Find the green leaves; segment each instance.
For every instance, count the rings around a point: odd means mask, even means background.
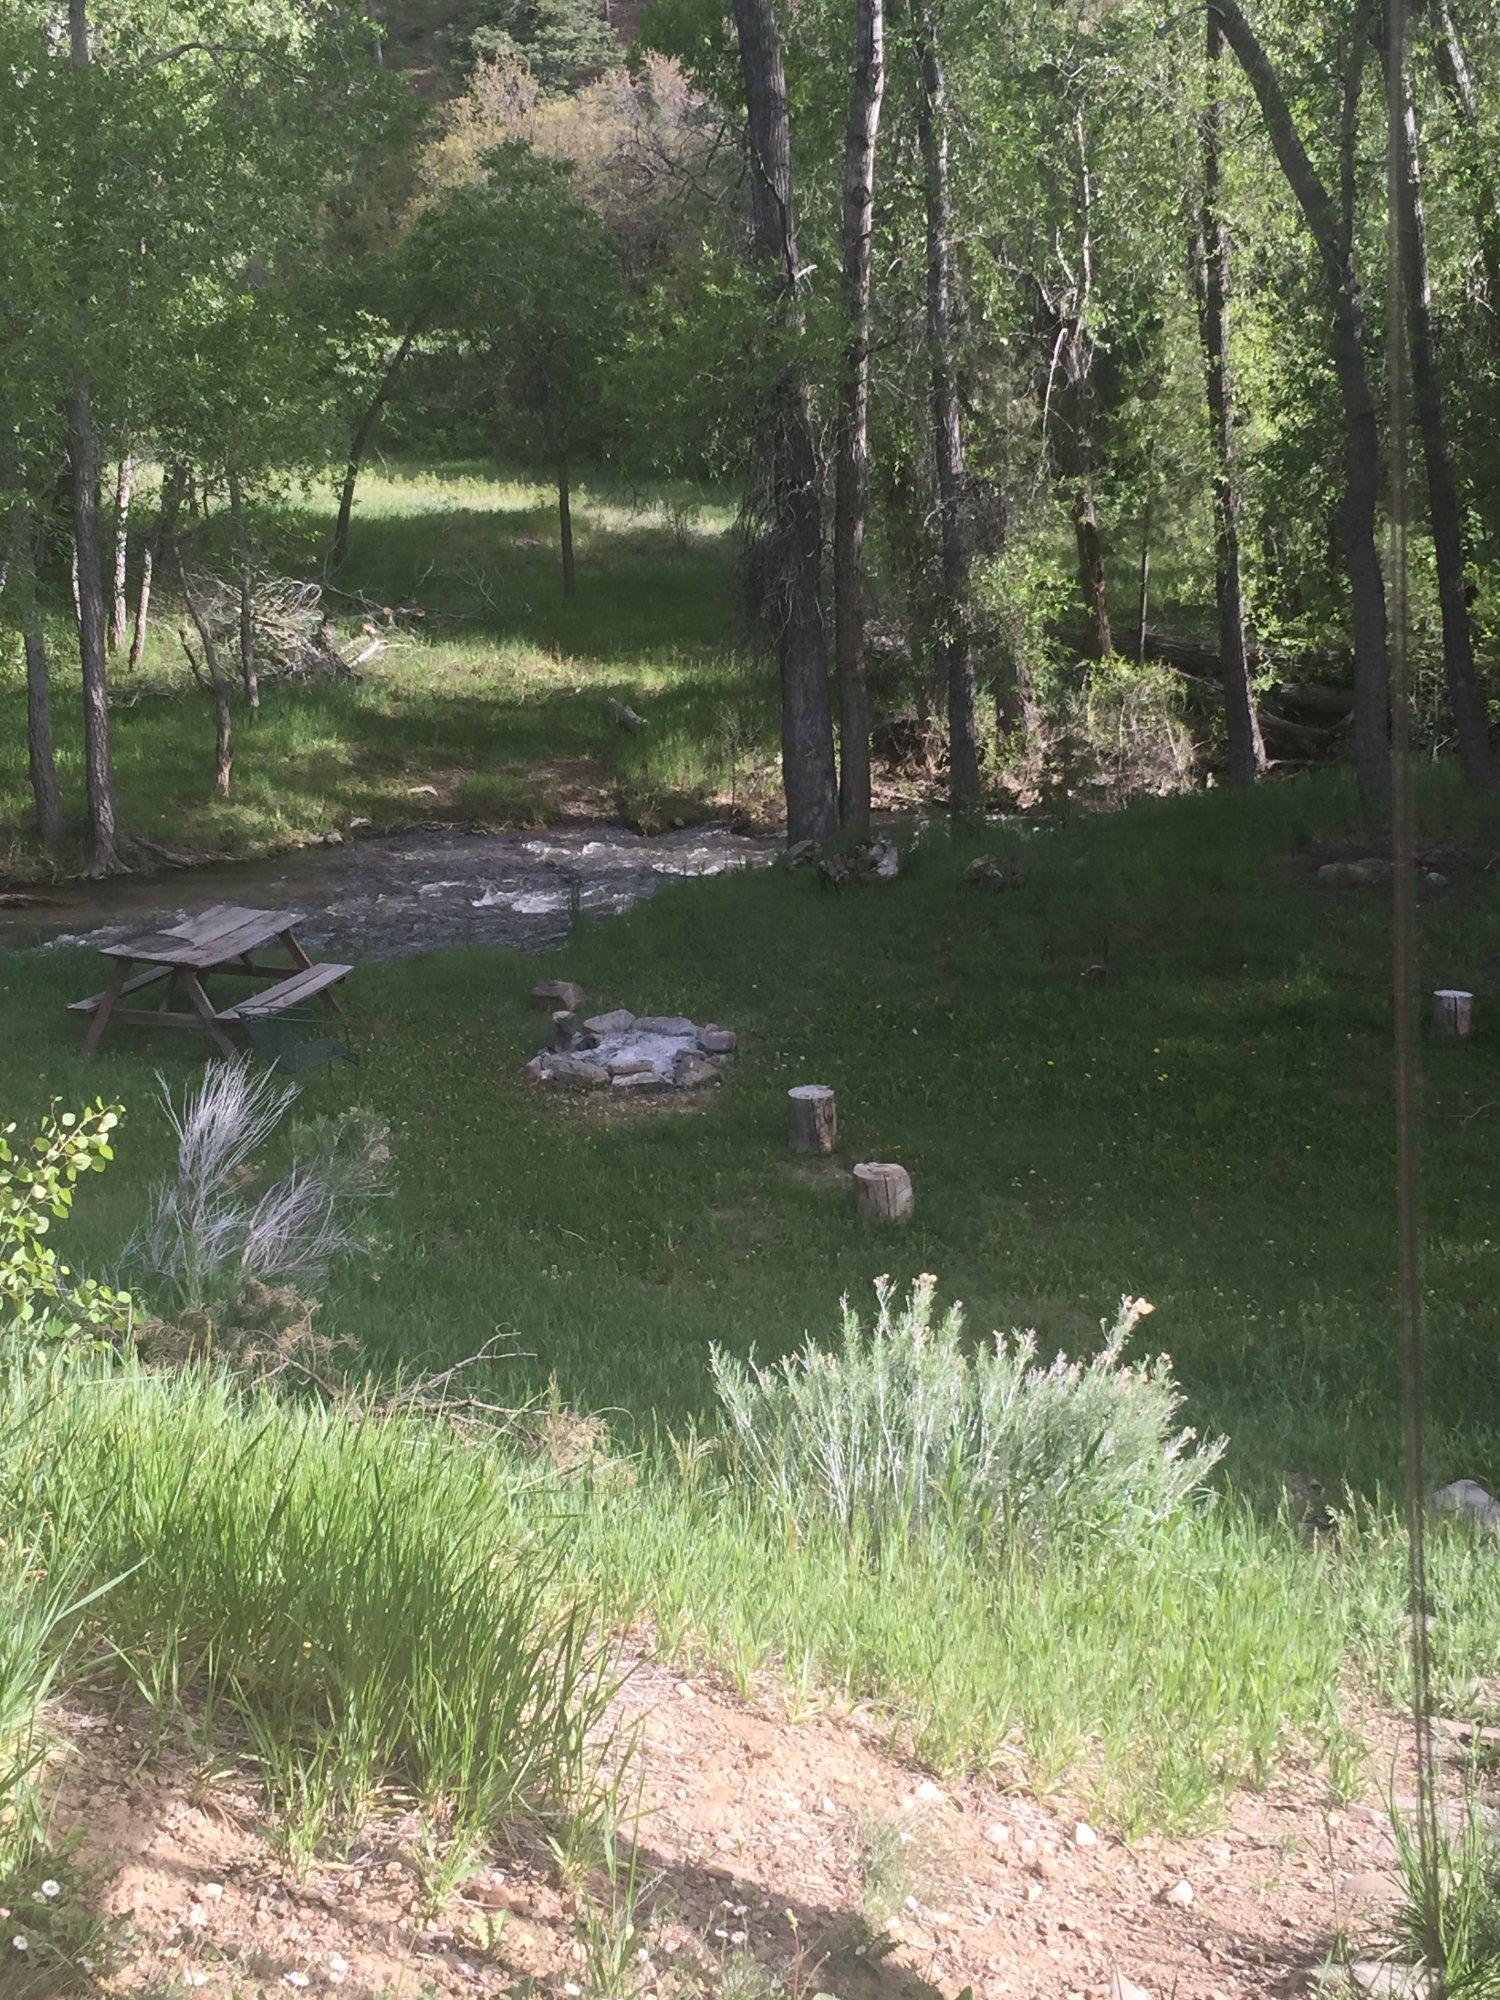
[[[76,1181],[87,1172],[102,1172],[114,1156],[110,1138],[122,1113],[100,1099],[81,1113],[51,1113],[40,1132],[19,1150],[12,1144],[14,1122],[0,1130],[0,1341],[29,1347],[52,1346],[89,1336],[100,1341],[127,1331],[132,1305],[130,1294],[91,1280],[78,1280],[44,1240],[54,1219],[65,1220],[71,1212]]]

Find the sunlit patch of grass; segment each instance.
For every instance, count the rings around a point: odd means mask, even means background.
[[[482,466],[390,467],[370,471],[360,485],[349,566],[332,601],[347,656],[363,650],[368,607],[420,605],[353,681],[267,685],[258,721],[239,713],[232,797],[219,801],[212,788],[213,714],[185,670],[170,590],[159,589],[150,645],[138,673],[115,667],[115,749],[123,816],[139,833],[189,850],[239,856],[308,840],[362,819],[381,827],[460,817],[501,825],[591,811],[653,822],[701,815],[769,768],[775,743],[773,678],[741,651],[727,507],[700,493],[638,495],[586,483],[574,497],[579,583],[575,599],[562,596],[556,516],[547,490]],[[23,674],[15,635],[0,635],[0,861],[19,872],[36,865],[27,822]],[[316,575],[328,542],[336,496],[324,481],[260,506],[255,524],[261,564],[274,574]],[[51,624],[60,769],[75,823],[81,812],[81,719],[70,693],[78,673],[64,578],[53,579]],[[643,737],[622,732],[604,704],[610,694],[651,717]],[[217,518],[201,532],[209,556],[223,541]]]

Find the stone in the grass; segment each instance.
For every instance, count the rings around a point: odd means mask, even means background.
[[[687,1048],[676,1059],[673,1067],[672,1080],[678,1087],[688,1089],[699,1088],[717,1081],[718,1071],[716,1063],[708,1056]]]
[[[636,1016],[628,1009],[616,1009],[584,1020],[584,1027],[596,1036],[601,1037],[623,1033],[635,1025]]]
[[[524,1068],[535,1082],[558,1087],[589,1090],[604,1087],[609,1079],[602,1070],[573,1056],[547,1051],[533,1058]]]
[[[686,1017],[661,1016],[657,1017],[638,1017],[633,1024],[634,1030],[643,1035],[689,1038],[697,1035],[697,1025]]]
[[[734,1031],[713,1025],[708,1025],[699,1034],[699,1045],[706,1053],[720,1055],[732,1053],[737,1049],[737,1036]]]
[[[575,982],[564,980],[542,980],[533,985],[530,997],[533,1004],[553,1011],[562,1010],[577,1011],[586,1003],[586,990]]]
[[[656,1066],[646,1059],[619,1056],[609,1060],[607,1067],[610,1078],[640,1074],[654,1070]]]
[[[640,1070],[614,1076],[611,1080],[611,1088],[618,1090],[637,1090],[660,1091],[670,1087],[668,1079],[655,1069],[648,1066]]]
[[[1465,1514],[1492,1533],[1500,1533],[1500,1503],[1478,1481],[1462,1479],[1440,1488],[1430,1496],[1429,1503],[1435,1511]]]

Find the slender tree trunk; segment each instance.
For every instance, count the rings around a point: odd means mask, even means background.
[[[915,0],[914,21],[920,76],[917,103],[919,139],[923,163],[927,242],[926,317],[932,436],[938,493],[943,593],[940,635],[948,702],[950,802],[955,811],[971,810],[979,801],[980,777],[976,736],[970,581],[971,556],[965,485],[965,459],[952,342],[952,241],[947,95],[932,0]]]
[[[27,723],[28,767],[37,833],[49,850],[60,845],[64,828],[62,804],[54,749],[50,679],[45,632],[35,592],[35,524],[25,499],[17,495],[12,571],[18,596],[27,676]]]
[[[782,765],[789,841],[827,840],[837,831],[837,804],[822,592],[822,471],[814,434],[810,398],[802,369],[792,361],[776,386],[765,430],[771,522],[768,554],[781,690]],[[774,302],[794,340],[802,330],[787,91],[773,0],[732,0],[746,100],[754,246]]]
[[[839,806],[844,832],[857,840],[868,837],[871,805],[870,716],[864,654],[864,552],[869,500],[869,450],[870,332],[875,153],[884,87],[884,0],[857,0],[853,84],[845,140],[842,205],[843,306],[845,333],[837,417],[834,534],[835,651],[839,713]]]
[[[352,438],[344,477],[329,564],[331,573],[338,573],[347,561],[353,503],[358,476],[379,419],[418,335],[419,325],[414,321],[407,329],[389,359],[370,401],[357,422]]]
[[[1389,686],[1385,592],[1375,531],[1382,482],[1379,428],[1366,358],[1364,304],[1357,269],[1334,203],[1311,162],[1274,69],[1237,0],[1209,1],[1260,105],[1270,140],[1323,264],[1332,318],[1332,356],[1343,408],[1345,428],[1345,490],[1339,510],[1340,539],[1351,596],[1351,618],[1355,658],[1354,759],[1361,791],[1368,800],[1384,797],[1390,786],[1388,706]],[[1353,31],[1361,41],[1368,34],[1368,18],[1362,14]]]
[[[99,477],[90,374],[85,357],[79,355],[66,408],[66,429],[72,492],[73,538],[83,702],[86,793],[91,847],[90,874],[117,873],[123,865],[113,771],[107,670],[103,556],[99,503]],[[72,199],[81,207],[85,203],[86,158],[92,139],[81,84],[91,60],[87,0],[69,0],[69,62],[79,86],[75,135],[79,173]],[[78,340],[85,343],[88,329],[90,278],[82,266],[75,274]]]
[[[242,684],[248,709],[253,719],[259,712],[260,698],[255,645],[253,565],[251,543],[239,474],[232,471],[227,478],[236,544],[238,592],[238,645]]]
[[[233,733],[228,681],[223,673],[212,632],[189,582],[181,547],[179,541],[175,546],[175,560],[180,590],[203,651],[203,665],[201,669],[192,651],[185,628],[180,631],[180,640],[194,676],[210,695],[214,704],[216,723],[215,788],[219,796],[227,798],[230,794],[233,757]]]
[[[1491,342],[1500,339],[1500,197],[1492,167],[1490,149],[1482,131],[1476,93],[1467,53],[1449,0],[1432,0],[1434,54],[1438,76],[1464,130],[1469,155],[1464,165],[1475,180],[1474,220],[1485,276]]]
[[[1153,525],[1155,501],[1154,488],[1147,491],[1143,514],[1138,577],[1137,610],[1138,657],[1144,657],[1148,625]]]
[[[1213,498],[1216,552],[1215,580],[1226,724],[1228,777],[1231,784],[1251,784],[1265,772],[1266,758],[1248,665],[1240,535],[1241,502],[1235,455],[1235,412],[1229,336],[1231,274],[1228,233],[1221,204],[1225,112],[1220,87],[1223,34],[1217,15],[1207,10],[1206,48],[1208,93],[1201,134],[1203,200],[1198,233],[1191,249],[1205,367],[1205,386],[1213,450]]]
[[[107,643],[110,654],[117,652],[123,643],[127,625],[127,587],[128,531],[134,484],[134,461],[128,450],[123,452],[118,464],[115,499],[113,589]]]
[[[141,665],[146,642],[154,574],[166,549],[170,546],[183,488],[182,469],[174,463],[167,468],[163,481],[156,524],[142,551],[140,580],[128,666],[133,672]]]
[[[1461,761],[1469,782],[1486,788],[1495,784],[1496,766],[1474,654],[1467,595],[1467,568],[1461,500],[1450,436],[1432,312],[1426,224],[1420,177],[1420,142],[1409,74],[1398,79],[1402,106],[1401,146],[1398,161],[1398,235],[1406,303],[1415,412],[1422,439],[1442,624],[1445,684]]]
[[[576,580],[568,461],[563,457],[558,460],[557,484],[562,573],[564,597],[571,600],[575,594]]]

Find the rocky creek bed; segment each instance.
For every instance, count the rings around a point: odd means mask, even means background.
[[[500,944],[524,951],[544,951],[564,942],[574,921],[616,914],[652,894],[667,881],[771,864],[778,850],[775,839],[739,834],[719,825],[683,828],[652,837],[605,823],[504,834],[447,831],[372,837],[303,849],[264,861],[206,866],[159,875],[36,891],[0,909],[0,948],[110,942],[136,932],[160,929],[220,902],[303,909],[308,917],[300,932],[311,951],[357,962],[382,961],[461,944]]]

